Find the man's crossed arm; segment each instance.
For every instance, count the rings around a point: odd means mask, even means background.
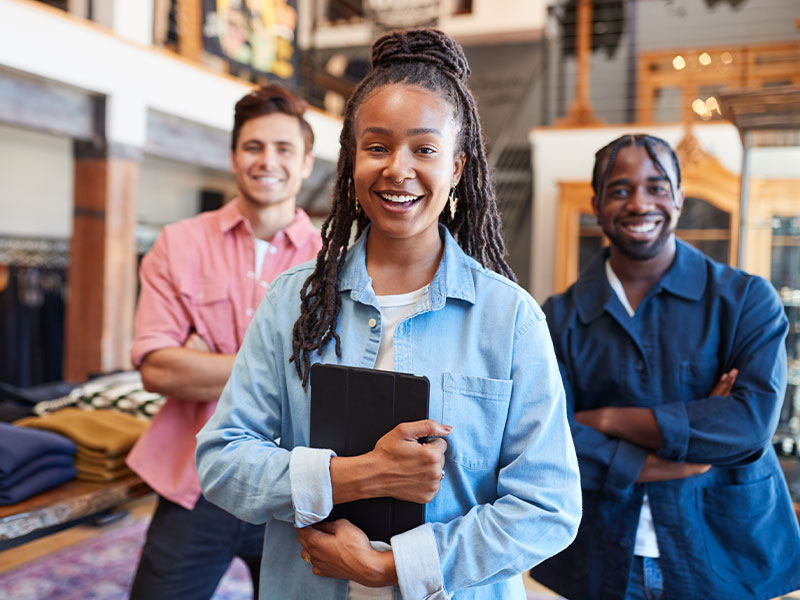
[[[197,402],[210,402],[218,399],[231,372],[235,354],[219,354],[211,352],[209,345],[196,332],[192,332],[181,347],[164,348],[148,354],[139,367],[144,387],[147,391]]]
[[[606,435],[627,441],[653,451],[660,448],[663,441],[662,434],[655,417],[650,409],[642,407],[603,407],[596,409],[579,411],[574,414],[575,420]],[[680,463],[663,459],[652,452],[648,455],[637,480],[639,482],[658,481],[682,478],[702,473],[711,468],[709,464]],[[723,374],[708,396],[728,396],[738,374],[738,369],[732,369],[730,372]]]

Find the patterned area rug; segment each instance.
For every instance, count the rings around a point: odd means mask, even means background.
[[[0,598],[18,600],[127,600],[130,586],[133,578],[149,520],[128,518],[127,522],[120,523],[90,540],[53,553],[0,575]],[[252,600],[252,586],[247,568],[239,559],[235,559],[221,581],[212,600]]]

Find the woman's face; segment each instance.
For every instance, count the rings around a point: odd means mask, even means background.
[[[359,203],[372,223],[371,242],[374,235],[393,240],[438,240],[438,218],[445,206],[450,190],[459,180],[466,160],[462,152],[456,153],[459,123],[455,120],[450,104],[434,92],[415,85],[393,84],[375,90],[361,104],[355,118],[355,154],[353,178]]]

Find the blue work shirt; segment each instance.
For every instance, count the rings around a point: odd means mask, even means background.
[[[532,570],[533,577],[571,599],[624,598],[631,566],[635,536],[644,492],[648,495],[656,531],[667,599],[708,598],[772,598],[800,587],[800,532],[782,472],[771,444],[785,391],[787,318],[775,290],[765,280],[715,262],[678,239],[675,261],[630,317],[609,285],[604,266],[608,250],[597,257],[568,291],[551,298],[544,304],[566,390],[570,420],[580,467],[585,512],[576,541],[565,551]],[[666,460],[713,465],[706,473],[688,478],[641,484],[635,483],[649,450],[609,436],[571,420],[574,412],[608,406],[651,408],[663,435],[663,446],[655,453]],[[729,397],[708,396],[722,375],[733,368],[740,370]]]
[[[395,598],[525,599],[522,572],[566,547],[574,537],[580,517],[580,494],[577,463],[569,429],[562,383],[543,313],[530,296],[516,284],[485,268],[465,254],[443,226],[444,253],[428,289],[407,318],[397,326],[393,340],[395,370],[425,376],[430,380],[429,417],[454,428],[447,440],[445,476],[438,494],[427,506],[425,524],[391,539],[399,582]],[[262,596],[293,600],[347,598],[348,581],[316,576],[301,558],[295,528],[322,520],[331,510],[330,451],[309,448],[309,392],[303,389],[292,357],[292,328],[300,313],[300,289],[313,270],[312,263],[286,272],[271,285],[248,330],[215,413],[198,435],[197,467],[205,497],[245,521],[267,524],[261,574]],[[381,314],[366,268],[366,231],[348,252],[338,287],[342,303],[337,328],[342,342],[340,359],[331,342],[311,361],[373,368],[381,340]]]

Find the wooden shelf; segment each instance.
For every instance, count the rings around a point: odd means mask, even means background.
[[[150,489],[138,476],[130,476],[113,482],[106,483],[72,480],[41,493],[17,504],[0,507],[0,551],[7,549],[95,518],[131,500],[152,493]]]

